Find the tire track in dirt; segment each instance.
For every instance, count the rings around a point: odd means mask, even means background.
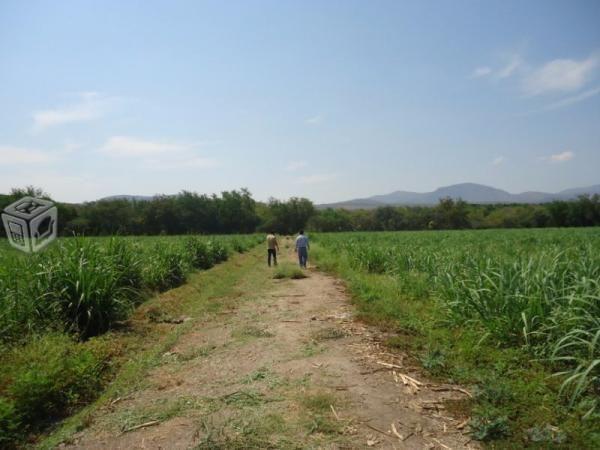
[[[175,346],[163,356],[163,362],[148,373],[142,390],[105,407],[88,428],[77,434],[67,448],[96,449],[278,448],[335,448],[458,449],[479,447],[463,432],[464,418],[452,418],[445,410],[443,401],[465,398],[468,393],[455,386],[426,382],[417,369],[405,363],[402,354],[391,354],[382,345],[385,335],[354,320],[352,307],[342,281],[309,268],[308,278],[297,280],[272,280],[268,271],[260,275],[265,277],[264,293],[255,297],[250,294],[241,298],[238,307],[199,322],[190,332],[181,336]],[[286,240],[287,249],[283,259],[288,264],[294,257]]]

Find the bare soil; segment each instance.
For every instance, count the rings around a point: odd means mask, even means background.
[[[182,335],[172,349],[163,355],[162,362],[148,373],[139,390],[124,398],[116,398],[95,415],[88,427],[75,435],[65,448],[100,449],[273,448],[344,448],[449,449],[480,448],[465,432],[466,417],[452,417],[445,404],[449,400],[468,399],[469,393],[460,387],[429,381],[403,354],[391,353],[382,343],[387,336],[353,319],[353,306],[342,282],[309,267],[305,280],[273,280],[269,271],[263,269],[264,293],[241,295],[237,307],[205,318],[196,319],[191,331]],[[295,258],[288,246],[282,259],[289,264]]]

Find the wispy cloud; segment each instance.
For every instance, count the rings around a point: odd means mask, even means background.
[[[33,128],[33,132],[39,132],[52,127],[78,122],[84,122],[98,119],[105,115],[109,108],[116,98],[108,97],[95,92],[86,92],[77,94],[77,101],[70,104],[55,108],[35,111],[33,114],[33,119],[34,123]]]
[[[522,67],[523,63],[521,56],[517,54],[512,54],[508,59],[504,66],[501,67],[495,74],[497,78],[502,79],[507,78],[515,74],[518,69]]]
[[[553,162],[565,162],[573,159],[575,156],[574,152],[570,151],[566,151],[561,153],[552,155],[550,156],[550,160]]]
[[[304,161],[293,161],[289,162],[285,169],[286,170],[291,172],[299,170],[307,167],[308,166],[308,162]]]
[[[543,161],[546,161],[552,163],[559,163],[566,162],[571,160],[575,157],[575,153],[571,151],[564,151],[564,152],[547,156],[546,156],[539,158]]]
[[[197,150],[203,143],[199,143],[161,140],[149,140],[136,137],[126,136],[113,136],[107,140],[105,144],[99,149],[99,152],[108,156],[115,158],[134,158],[139,160],[144,168],[156,170],[163,170],[189,168],[211,168],[218,167],[219,163],[215,158],[197,155]]]
[[[162,159],[151,159],[145,160],[142,165],[145,168],[156,170],[189,169],[202,169],[215,168],[220,166],[219,162],[215,158],[205,157],[201,157],[186,155],[180,155],[180,156],[166,160]]]
[[[496,68],[485,66],[480,66],[473,71],[470,78],[487,78],[498,81],[512,77],[515,81],[517,87],[525,96],[530,97],[552,94],[567,94],[571,92],[571,96],[559,100],[546,106],[521,114],[526,115],[563,108],[577,103],[599,94],[600,87],[589,89],[583,92],[577,93],[586,87],[595,79],[597,70],[600,66],[600,52],[596,51],[586,58],[580,60],[567,58],[551,60],[537,66],[527,63],[519,54],[512,54],[503,66]]]
[[[310,117],[305,120],[305,123],[309,124],[314,125],[318,124],[322,122],[323,118],[321,114],[317,114],[317,115]]]
[[[154,155],[163,153],[187,151],[193,148],[191,145],[177,142],[167,141],[158,141],[148,140],[127,136],[112,136],[99,150],[105,154],[116,157],[129,157]]]
[[[484,77],[491,74],[493,71],[490,67],[486,66],[481,66],[483,67],[478,67],[474,69],[471,75],[471,78],[477,78]]]
[[[537,95],[556,92],[571,92],[579,90],[583,87],[590,81],[595,70],[600,62],[599,54],[594,54],[584,60],[562,59],[556,59],[546,63],[539,68],[534,70],[525,77],[522,87],[525,93],[529,95]]]
[[[297,182],[301,184],[316,184],[325,183],[334,180],[338,175],[331,173],[326,173],[324,174],[317,174],[302,176],[297,178]]]
[[[11,146],[0,146],[0,167],[5,166],[47,163],[55,159],[55,155],[49,152],[33,149]]]
[[[497,80],[507,78],[517,73],[517,72],[523,65],[523,61],[520,55],[516,54],[511,54],[504,58],[504,62],[502,64],[495,68],[488,66],[481,66],[474,69],[470,77],[473,78],[478,78],[489,77]]]
[[[494,158],[492,162],[492,163],[494,166],[498,166],[502,165],[505,161],[505,157],[503,156],[499,156],[495,158]]]
[[[548,111],[560,109],[574,104],[580,102],[597,95],[600,94],[600,87],[588,90],[576,95],[568,97],[544,107],[541,111]]]

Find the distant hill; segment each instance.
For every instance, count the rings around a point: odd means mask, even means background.
[[[137,201],[149,201],[153,200],[156,196],[152,196],[130,195],[112,195],[114,196],[110,196],[99,199],[98,201],[122,200]]]
[[[517,194],[513,194],[503,190],[488,186],[474,183],[462,183],[438,188],[432,192],[421,193],[406,191],[396,191],[388,194],[378,195],[360,199],[356,199],[334,203],[318,205],[319,208],[369,209],[387,205],[420,205],[425,206],[437,204],[441,198],[449,197],[455,199],[461,199],[469,203],[484,204],[507,203],[543,203],[555,200],[570,200],[584,194],[600,194],[600,184],[592,186],[565,190],[557,193],[549,193],[529,191]]]

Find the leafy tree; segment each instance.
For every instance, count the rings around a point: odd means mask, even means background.
[[[308,223],[307,227],[311,229],[315,229],[328,232],[341,231],[352,231],[353,227],[350,213],[344,210],[338,209],[328,208],[312,216]]]
[[[468,228],[470,225],[468,218],[467,203],[460,199],[456,201],[449,197],[440,199],[438,206],[436,208],[436,221],[438,228],[449,229],[453,229]]]
[[[309,199],[292,197],[286,202],[274,199],[270,199],[267,205],[261,228],[262,231],[273,231],[283,234],[293,234],[305,227],[311,217],[317,213],[312,202]]]

